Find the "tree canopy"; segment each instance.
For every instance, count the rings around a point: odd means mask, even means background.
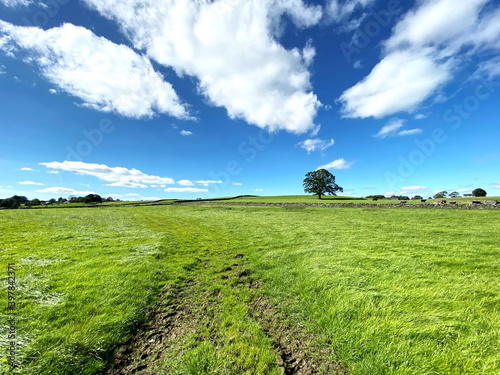
[[[434,199],[440,199],[445,198],[448,194],[448,192],[446,191],[442,191],[434,195]]]
[[[485,197],[487,196],[487,192],[483,189],[479,188],[476,188],[472,193],[474,197]]]
[[[335,177],[331,173],[324,169],[320,169],[315,171],[309,172],[307,173],[303,182],[304,191],[307,193],[311,193],[317,195],[320,200],[323,195],[329,194],[332,195],[336,195],[336,192],[343,192],[343,188],[337,185],[335,181]]]

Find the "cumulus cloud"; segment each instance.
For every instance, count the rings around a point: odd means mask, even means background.
[[[301,148],[305,149],[308,153],[313,152],[317,150],[322,151],[334,145],[334,140],[332,139],[328,141],[327,140],[317,139],[308,139],[298,144]]]
[[[262,192],[265,190],[261,189],[256,189],[253,191],[258,192]]]
[[[413,112],[419,104],[432,95],[436,88],[447,81],[451,76],[451,64],[438,64],[424,51],[417,52],[411,51],[400,51],[386,56],[371,72],[367,77],[343,93],[340,98],[343,105],[342,111],[344,117],[359,118],[375,117],[379,118],[402,111]]]
[[[193,188],[188,187],[186,188],[168,188],[164,189],[165,192],[174,193],[205,193],[209,191],[207,189]]]
[[[72,172],[81,175],[93,176],[104,181],[111,183],[106,186],[141,188],[148,187],[144,184],[175,184],[174,180],[170,178],[144,174],[144,173],[136,169],[129,169],[121,167],[111,167],[101,164],[86,163],[77,161],[65,161],[63,162],[59,162],[39,163],[50,169]]]
[[[384,49],[381,60],[363,80],[344,92],[339,99],[343,105],[343,115],[347,117],[360,118],[373,117],[378,118],[400,112],[412,112],[426,100],[435,95],[438,90],[452,79],[457,71],[474,61],[474,54],[478,55],[487,50],[491,52],[500,50],[500,8],[489,12],[482,12],[483,8],[492,0],[475,0],[458,2],[454,0],[422,0],[395,25],[391,36],[384,44]],[[492,63],[483,68],[493,74],[497,71],[497,67]]]
[[[19,182],[19,184],[24,185],[38,185],[42,186],[43,185],[42,183],[38,183],[31,181],[23,181]]]
[[[302,0],[258,1],[234,0],[207,1],[181,0],[160,1],[154,0],[84,0],[84,2],[104,16],[115,21],[137,49],[143,51],[152,59],[165,66],[173,68],[178,75],[188,75],[197,78],[199,91],[214,105],[225,108],[230,118],[241,118],[249,123],[273,131],[282,129],[295,133],[303,133],[315,127],[313,121],[321,104],[311,89],[309,67],[315,52],[310,44],[300,48],[287,49],[278,42],[282,15],[287,14],[296,26],[302,28],[317,24],[322,16],[321,6],[305,5]]]
[[[233,183],[232,184],[232,185],[237,186],[241,186],[244,184],[240,183],[235,183],[237,182]]]
[[[380,138],[384,139],[390,136],[405,136],[414,135],[422,133],[422,129],[401,130],[404,126],[405,120],[399,119],[392,119],[389,123],[382,127],[380,131],[372,137]]]
[[[355,162],[348,162],[344,159],[342,158],[331,162],[331,163],[326,164],[319,167],[316,169],[325,169],[327,170],[332,169],[341,170],[350,169],[352,165]]]
[[[52,188],[47,188],[39,190],[36,190],[36,192],[41,193],[62,194],[73,195],[82,195],[95,194],[95,192],[89,191],[77,191],[73,189],[69,188],[59,187],[50,187]]]
[[[38,66],[43,76],[60,89],[82,100],[84,106],[104,112],[115,112],[125,116],[135,118],[150,117],[157,113],[165,113],[178,118],[189,118],[188,112],[169,82],[164,81],[163,77],[155,71],[151,63],[146,57],[139,55],[127,46],[115,44],[104,38],[97,36],[85,28],[68,24],[47,30],[34,27],[19,27],[0,20],[0,49],[15,55],[23,56],[25,60],[31,61]],[[27,53],[27,57],[21,53]]]
[[[20,171],[37,171],[33,169],[32,168],[24,167],[20,169],[22,170]]]
[[[183,136],[189,136],[193,134],[191,131],[181,130],[180,133]]]

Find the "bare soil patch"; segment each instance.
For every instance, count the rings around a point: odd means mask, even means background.
[[[145,374],[143,375],[156,374],[155,369],[162,364],[163,352],[174,351],[180,357],[185,350],[183,344],[187,336],[196,337],[196,329],[201,325],[211,327],[210,306],[217,303],[220,296],[216,288],[209,291],[199,280],[192,279],[179,285],[169,285],[165,287],[155,306],[147,312],[147,322],[139,328],[133,337],[117,351],[115,359],[105,375]],[[269,302],[260,292],[261,282],[253,276],[252,271],[242,265],[244,255],[236,254],[233,265],[222,268],[216,278],[239,290],[250,290],[253,297],[247,304],[251,317],[256,320],[274,344],[277,363],[283,375],[296,374],[300,375],[319,374],[346,374],[348,370],[339,363],[331,362],[332,349],[328,347],[318,347],[314,336],[301,327],[292,325],[288,323],[278,304]],[[218,332],[212,332],[210,338],[217,341]]]

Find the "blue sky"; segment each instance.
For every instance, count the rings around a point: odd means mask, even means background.
[[[302,183],[305,174],[320,167],[330,170],[348,195],[395,194],[430,196],[442,190],[468,193],[480,186],[491,196],[500,195],[500,129],[498,125],[500,93],[500,0],[418,0],[414,1],[346,0],[311,1],[299,0],[209,0],[0,0],[0,169],[0,198],[17,194],[44,199],[95,193],[121,199],[216,197],[246,194],[270,195],[303,194]]]

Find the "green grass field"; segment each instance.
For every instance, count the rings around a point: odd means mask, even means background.
[[[311,373],[392,374],[500,374],[500,248],[500,212],[495,210],[391,210],[376,208],[339,208],[168,205],[158,206],[0,211],[0,254],[3,266],[2,341],[2,373],[41,374],[93,374],[107,373],[190,374],[266,374],[295,373],[301,365]],[[9,367],[8,355],[7,264],[16,263],[16,324],[18,371]],[[260,200],[279,201],[284,198],[267,197]],[[287,197],[289,202],[309,198]]]

